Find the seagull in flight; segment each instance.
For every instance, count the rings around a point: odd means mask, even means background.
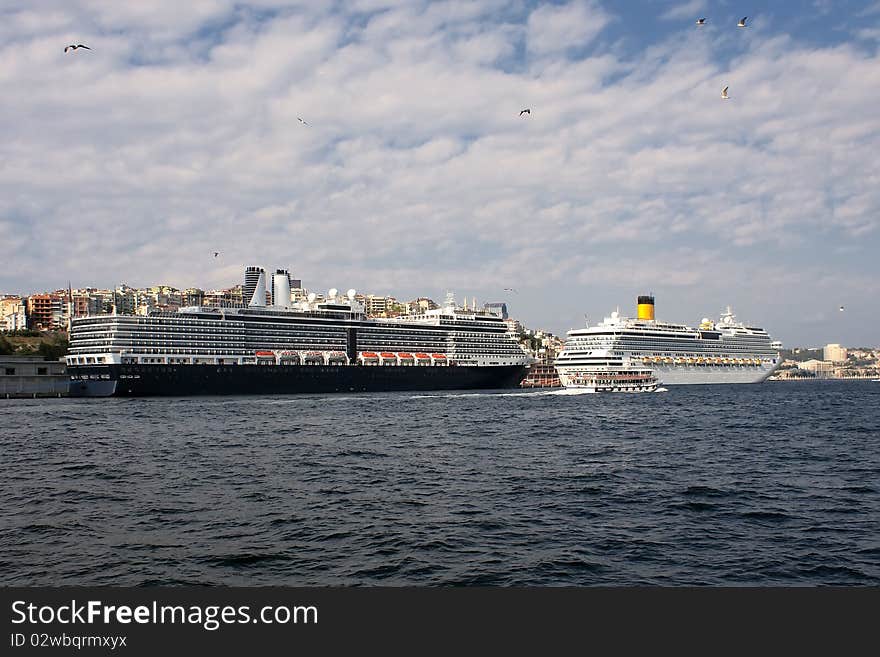
[[[700,18],[696,20],[696,25],[701,26],[705,24],[706,19],[704,18]]]
[[[728,86],[725,86],[722,90],[721,95],[721,99],[729,99],[728,92]]]
[[[216,259],[219,255],[219,252],[214,252],[214,256]]]
[[[297,116],[297,120],[304,125],[310,125],[301,117]]]
[[[85,45],[81,44],[72,44],[65,47],[64,50],[65,54],[69,50],[75,50],[78,48],[92,49],[91,48]]]
[[[517,293],[517,290],[513,288],[504,288],[505,291],[510,291],[516,293]]]
[[[839,309],[840,312],[843,312],[844,310],[844,306],[840,306]]]
[[[746,21],[748,17],[746,17],[748,16],[744,17],[738,22],[737,26],[740,27],[745,28],[746,26]]]
[[[520,111],[519,116],[521,116],[524,114],[529,114],[530,116],[530,108],[525,108]]]

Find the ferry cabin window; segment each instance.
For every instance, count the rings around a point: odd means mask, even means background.
[[[13,367],[8,367],[6,368],[5,369],[5,375],[10,376],[15,375],[15,368]]]
[[[47,367],[38,367],[37,370],[37,375],[47,375]]]

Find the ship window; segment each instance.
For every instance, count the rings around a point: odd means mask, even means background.
[[[37,370],[37,375],[46,375],[47,373],[47,367],[38,367]]]
[[[5,375],[10,376],[15,375],[15,368],[13,367],[8,367],[6,368],[5,369]]]

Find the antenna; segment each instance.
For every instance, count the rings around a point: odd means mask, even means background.
[[[67,316],[68,314],[67,323],[67,331],[69,335],[71,328],[72,317],[74,311],[72,295],[72,289],[70,279],[68,282],[68,291]]]

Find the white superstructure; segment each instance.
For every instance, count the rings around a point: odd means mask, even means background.
[[[556,358],[555,364],[563,385],[569,386],[573,378],[598,371],[650,367],[663,384],[756,383],[766,380],[780,365],[780,355],[771,345],[771,338],[764,329],[737,322],[729,307],[717,322],[704,318],[698,328],[654,320],[654,297],[639,297],[638,318],[627,318],[614,311],[599,324],[569,331],[564,348]]]
[[[488,312],[462,310],[450,294],[444,307],[396,318],[368,318],[353,289],[341,297],[335,288],[329,290],[326,301],[317,302],[314,292],[298,306],[265,304],[265,277],[261,270],[248,308],[186,307],[174,312],[154,312],[147,316],[107,315],[73,318],[67,360],[68,367],[104,364],[195,365],[248,365],[258,363],[339,365],[525,367],[533,361],[501,318]],[[275,282],[275,290],[286,288],[286,272],[283,279]]]

